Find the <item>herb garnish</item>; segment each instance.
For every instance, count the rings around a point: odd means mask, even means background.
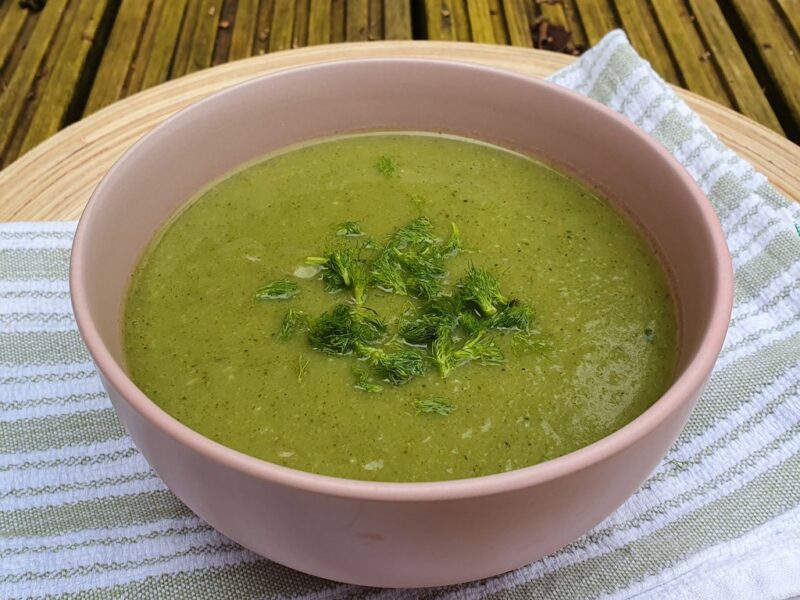
[[[456,407],[443,400],[436,398],[429,398],[427,399],[422,399],[414,401],[414,405],[418,413],[433,413],[446,416],[456,410]]]
[[[360,369],[354,369],[352,374],[356,377],[356,382],[353,387],[365,392],[374,393],[378,393],[383,390],[383,386],[375,383],[374,382],[367,371]]]
[[[378,158],[376,165],[377,170],[383,175],[388,178],[394,174],[395,170],[395,166],[391,158],[387,156],[383,155]]]
[[[287,280],[279,280],[267,284],[258,289],[254,295],[255,299],[259,301],[274,300],[281,300],[291,298],[299,293],[298,285],[294,282]]]
[[[330,354],[345,355],[353,353],[357,346],[367,347],[380,341],[386,333],[386,327],[377,314],[370,309],[360,308],[344,304],[337,304],[331,312],[320,315],[310,326],[308,337],[311,346],[316,350]]]
[[[322,257],[307,257],[305,261],[307,265],[323,266],[322,279],[327,291],[336,292],[346,289],[352,289],[356,304],[363,304],[368,283],[367,265],[361,257],[361,247],[337,247],[326,251]]]
[[[310,346],[316,351],[339,356],[351,356],[365,366],[353,369],[356,389],[372,393],[382,392],[383,387],[376,379],[392,385],[402,385],[430,370],[436,370],[442,378],[448,377],[454,369],[471,362],[487,365],[504,364],[505,358],[497,342],[506,333],[513,332],[511,347],[514,351],[541,350],[548,346],[536,332],[534,311],[517,299],[510,299],[502,293],[498,279],[488,271],[471,264],[454,286],[447,286],[446,260],[462,251],[461,233],[454,223],[446,240],[437,237],[432,223],[426,216],[420,216],[398,229],[381,244],[369,240],[351,241],[330,247],[319,256],[306,257],[305,264],[321,267],[320,278],[328,292],[350,291],[353,297],[314,318],[291,307],[282,321],[279,337],[284,340],[299,331],[306,331]],[[409,308],[396,318],[385,320],[365,303],[370,288],[411,298]],[[287,281],[279,281],[260,288],[256,297],[271,299],[287,298],[297,294],[297,285]],[[418,412],[448,415],[456,408],[440,399],[430,398],[414,402]],[[347,239],[364,235],[358,222],[348,221],[338,227],[336,235]],[[380,157],[377,168],[388,177],[395,171],[389,157]],[[299,382],[306,372],[308,363],[301,356]]]
[[[364,235],[358,223],[354,221],[348,221],[341,224],[340,225],[335,234],[339,236],[350,237],[359,237]]]
[[[288,340],[296,331],[307,330],[309,325],[309,318],[306,313],[293,307],[291,307],[283,319],[279,333],[279,338],[282,340]]]
[[[300,383],[302,382],[308,372],[308,367],[310,360],[301,353],[298,358],[298,369],[297,382]]]

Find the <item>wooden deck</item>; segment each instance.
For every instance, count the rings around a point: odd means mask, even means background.
[[[61,128],[121,98],[175,77],[228,61],[307,45],[385,39],[434,39],[536,47],[577,54],[596,43],[607,31],[621,26],[636,48],[664,78],[734,109],[800,143],[800,0],[49,0],[40,13],[21,8],[16,0],[0,0],[0,167],[7,164]]]

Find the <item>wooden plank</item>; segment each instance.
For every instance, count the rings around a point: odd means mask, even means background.
[[[710,54],[698,32],[690,15],[682,0],[661,0],[653,3],[653,8],[663,30],[667,32],[667,42],[679,68],[683,81],[688,89],[720,103],[725,106],[732,106],[732,102],[722,83],[720,75],[710,57]]]
[[[145,26],[150,8],[150,2],[141,0],[122,0],[108,40],[84,110],[85,116],[126,95],[125,88],[141,37],[141,32]]]
[[[29,13],[27,10],[20,8],[16,2],[8,2],[0,9],[4,13],[0,15],[0,70],[4,69],[13,49],[18,39],[22,32]]]
[[[218,17],[217,28],[213,42],[211,65],[215,66],[229,61],[230,47],[232,42],[233,32],[232,24],[235,20],[238,3],[238,0],[223,0]]]
[[[382,0],[369,0],[369,6],[367,40],[381,40],[384,36],[384,6]]]
[[[128,95],[166,81],[169,77],[170,69],[177,46],[182,23],[187,6],[187,0],[153,0],[150,12],[127,88]]]
[[[369,6],[368,0],[348,0],[347,4],[346,21],[346,41],[365,41],[367,38]]]
[[[489,0],[489,10],[494,36],[497,44],[508,45],[510,42],[509,34],[506,25],[505,16],[501,0]]]
[[[731,29],[726,22],[721,10],[716,3],[703,0],[689,0],[689,5],[701,34],[712,54],[712,58],[719,67],[722,73],[723,82],[732,98],[737,109],[743,114],[767,126],[779,133],[784,132],[776,116],[747,61]],[[800,0],[798,0],[798,12],[800,12]]]
[[[576,50],[581,52],[588,47],[588,40],[583,26],[574,0],[562,0],[565,14],[569,25],[568,29],[572,33],[572,37]]]
[[[586,35],[589,45],[595,45],[608,32],[618,27],[612,6],[611,7],[610,0],[574,0],[576,6],[578,10]]]
[[[31,87],[47,52],[51,46],[51,42],[67,6],[68,0],[51,0],[40,15],[27,46],[5,89],[0,90],[0,145],[0,155],[7,164],[9,156],[6,152],[11,144],[12,134],[25,105]]]
[[[426,31],[426,38],[432,40],[446,41],[451,40],[455,40],[455,29],[453,26],[453,20],[450,0],[424,0]]]
[[[292,41],[292,48],[302,47],[307,45],[308,35],[309,15],[310,5],[309,0],[295,0],[295,12],[294,29]]]
[[[292,0],[275,0],[274,10],[269,35],[269,42],[268,46],[269,52],[273,52],[286,49],[291,48],[294,28],[295,12],[295,2]]]
[[[269,41],[271,34],[271,29],[275,5],[274,0],[260,0],[257,18],[255,39],[253,41],[253,54],[264,54],[269,48]]]
[[[749,36],[752,40],[778,95],[786,108],[787,115],[791,120],[791,125],[786,127],[791,133],[800,131],[800,48],[772,5],[766,2],[751,2],[747,0],[732,0],[733,5],[740,17]]]
[[[466,0],[467,14],[469,21],[473,41],[480,43],[487,43],[491,44],[495,43],[494,31],[489,10],[490,10],[488,0]]]
[[[469,17],[466,2],[468,0],[452,0],[451,7],[454,31],[456,41],[472,41],[472,36]]]
[[[654,15],[648,5],[640,0],[615,0],[617,11],[623,26],[632,44],[640,55],[649,61],[657,73],[671,83],[680,85],[681,81],[679,75],[660,31]]]
[[[68,38],[67,34],[78,10],[81,0],[69,0],[63,13],[58,27],[53,35],[43,61],[39,67],[29,92],[25,99],[25,104],[17,122],[12,138],[9,143],[5,159],[18,156],[23,153],[22,145],[30,127],[34,115],[40,107],[42,98],[42,93],[63,51]]]
[[[191,42],[191,47],[185,69],[182,74],[190,73],[211,66],[220,17],[224,0],[207,0],[200,3],[202,7],[197,19]]]
[[[524,4],[524,0],[502,0],[511,45],[523,47],[532,47],[531,24]]]
[[[21,146],[21,153],[25,152],[62,128],[66,123],[68,112],[79,95],[85,92],[85,83],[81,85],[84,72],[96,36],[101,34],[101,28],[109,23],[109,0],[81,0],[68,26],[62,29],[64,38],[52,69],[38,94],[40,98]]]
[[[793,31],[796,40],[800,40],[800,0],[777,0],[778,5],[780,8],[782,15]]]
[[[170,78],[178,77],[186,73],[192,50],[194,32],[203,9],[204,2],[200,0],[193,0],[187,3],[186,9],[184,14],[176,47],[170,71]]]
[[[257,32],[259,5],[259,0],[238,0],[235,16],[230,46],[228,54],[228,60],[236,60],[248,57],[252,55]]]
[[[331,24],[330,41],[333,43],[345,42],[346,13],[345,0],[332,0],[331,13]]]
[[[311,0],[308,27],[308,40],[307,45],[311,46],[328,43],[330,42],[331,32],[331,18],[332,0]]]
[[[412,39],[412,26],[411,7],[410,0],[385,0],[383,5],[384,19],[384,39],[391,40]]]

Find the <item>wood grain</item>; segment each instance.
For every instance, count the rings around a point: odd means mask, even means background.
[[[151,3],[144,0],[123,0],[117,13],[106,50],[103,55],[97,74],[84,110],[84,114],[89,114],[125,96],[125,87],[140,41],[140,31],[144,29]]]
[[[752,2],[748,0],[732,0],[733,5],[741,18],[756,47],[757,51],[772,79],[776,83],[776,87],[794,121],[796,127],[800,127],[800,44],[783,24],[778,13],[770,2]],[[784,2],[785,6],[798,3]]]
[[[580,14],[586,36],[590,45],[595,45],[604,35],[618,26],[610,0],[573,0]]]
[[[42,83],[39,94],[48,101],[37,103],[23,139],[20,154],[25,152],[56,132],[64,125],[68,111],[73,107],[73,99],[88,86],[82,77],[95,37],[101,35],[101,27],[109,22],[105,17],[109,6],[108,0],[82,0],[77,6],[72,18],[63,23],[55,42],[52,54],[53,58],[46,81]]]
[[[25,51],[0,96],[0,150],[0,158],[12,143],[12,135],[18,120],[26,105],[26,100],[29,96],[31,87],[50,46],[68,4],[67,0],[54,0],[40,16],[37,21]]]
[[[424,0],[424,4],[427,34],[429,39],[440,41],[455,40],[455,31],[452,24],[452,13],[450,0]]]
[[[486,43],[491,44],[495,43],[494,27],[493,26],[490,13],[490,8],[488,0],[466,0],[467,12],[473,41],[480,43]]]
[[[294,28],[295,12],[295,4],[293,0],[275,0],[275,6],[270,31],[268,48],[270,52],[288,49],[292,47],[292,40]]]
[[[383,39],[384,33],[384,7],[383,0],[369,0],[368,29],[367,40],[378,40]]]
[[[616,0],[615,4],[622,24],[631,42],[642,57],[649,61],[658,74],[670,83],[680,85],[681,81],[671,58],[670,53],[661,35],[655,18],[648,4],[639,0]],[[707,0],[700,0],[706,4]]]
[[[325,44],[330,42],[331,28],[331,0],[311,0],[308,27],[308,32],[307,45]]]
[[[709,53],[693,22],[689,13],[682,0],[662,0],[652,5],[663,30],[670,31],[667,42],[680,68],[684,84],[690,90],[705,96],[726,106],[732,106],[732,102],[723,85]]]
[[[346,21],[346,37],[347,41],[364,41],[367,39],[368,19],[368,11],[369,7],[368,0],[348,0],[347,4]]]
[[[0,69],[3,69],[14,47],[27,19],[28,11],[19,7],[16,3],[7,2],[0,7]]]
[[[411,11],[410,0],[388,0],[384,2],[384,38],[388,40],[395,40],[412,39]],[[348,0],[348,3],[354,0]]]
[[[63,130],[35,148],[0,173],[0,186],[7,200],[0,204],[0,221],[74,219],[78,217],[96,184],[115,161],[142,135],[179,109],[225,87],[252,77],[291,67],[338,59],[384,56],[422,56],[475,62],[518,72],[525,75],[543,77],[569,64],[574,58],[550,52],[498,46],[436,42],[365,42],[313,47],[237,61],[195,73],[156,87],[113,104]],[[706,99],[683,90],[676,90],[724,142],[752,163],[789,197],[800,200],[800,148],[767,128]]]
[[[231,42],[228,54],[228,60],[236,60],[248,57],[252,55],[258,22],[259,0],[238,0],[236,10]]]
[[[723,14],[717,3],[704,0],[688,0],[691,9],[697,25],[711,53],[711,57],[718,66],[723,75],[722,80],[732,98],[737,109],[745,115],[769,127],[779,133],[783,134],[783,130],[759,83],[749,65],[730,27],[725,21]],[[797,0],[798,17],[800,17],[800,0]]]
[[[531,24],[525,7],[524,0],[503,0],[503,4],[504,12],[509,32],[510,43],[515,46],[524,47],[532,47]]]

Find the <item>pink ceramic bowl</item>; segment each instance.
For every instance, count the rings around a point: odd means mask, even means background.
[[[732,305],[732,271],[727,247],[712,207],[682,167],[656,142],[603,106],[549,83],[479,66],[418,59],[374,59],[337,62],[285,71],[237,85],[183,110],[145,136],[111,169],[95,191],[81,219],[74,242],[70,279],[73,305],[79,328],[120,418],[144,456],[171,490],[203,519],[236,542],[282,564],[323,578],[374,586],[434,586],[484,578],[524,565],[564,546],[605,518],[631,495],[656,466],[679,433],[702,390],[723,343]],[[649,410],[624,428],[587,447],[554,460],[517,471],[466,480],[425,483],[373,483],[315,475],[267,463],[219,445],[179,423],[150,401],[127,377],[122,347],[121,317],[131,274],[151,237],[178,208],[204,186],[250,160],[290,144],[340,133],[371,130],[420,130],[446,132],[490,141],[543,159],[594,185],[649,234],[672,274],[680,315],[680,360],[674,384]]]

